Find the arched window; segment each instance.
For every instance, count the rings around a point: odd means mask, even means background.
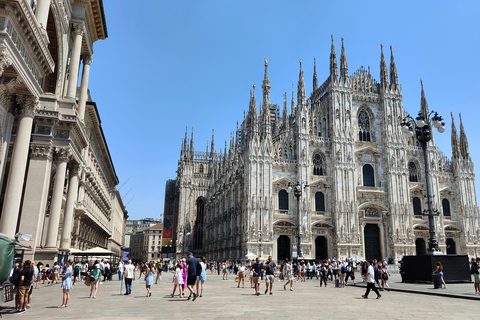
[[[204,173],[204,168],[203,164],[200,164],[199,169],[199,173]]]
[[[414,215],[422,215],[421,203],[419,198],[418,197],[414,197],[413,199],[413,203]]]
[[[375,187],[374,169],[373,168],[371,165],[367,164],[366,163],[363,167],[363,185],[367,187]]]
[[[442,204],[443,212],[444,216],[451,216],[449,200],[448,199],[444,199],[442,200]]]
[[[408,168],[409,170],[409,181],[412,182],[418,182],[418,172],[416,164],[413,162],[409,162]]]
[[[324,212],[325,210],[325,198],[323,193],[321,192],[316,192],[315,195],[315,211],[320,212]]]
[[[363,109],[358,112],[358,117],[359,137],[359,141],[371,141],[370,126],[370,120],[369,116],[366,111]]]
[[[279,193],[279,210],[288,210],[289,206],[288,199],[288,194],[286,190],[280,190]]]
[[[321,154],[317,153],[316,152],[313,156],[313,174],[316,175],[322,176],[325,175],[326,172],[325,167],[325,163],[324,159]]]

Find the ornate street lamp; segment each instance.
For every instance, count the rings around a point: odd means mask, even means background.
[[[306,192],[309,188],[309,184],[297,182],[292,189],[292,185],[289,185],[288,190],[289,194],[293,188],[294,194],[297,199],[297,252],[298,252],[296,260],[297,260],[297,268],[299,267],[298,262],[298,258],[301,256],[299,255],[303,256],[301,249],[301,234],[300,215],[299,206],[300,198],[302,195],[302,185]]]
[[[409,114],[402,120],[401,129],[408,137],[412,137],[415,135],[417,139],[420,143],[423,151],[425,166],[425,180],[427,196],[427,201],[428,209],[424,210],[424,215],[428,215],[429,229],[429,246],[428,251],[430,254],[436,251],[439,251],[438,244],[435,234],[434,216],[438,216],[439,212],[436,210],[432,209],[432,197],[430,193],[430,186],[429,165],[427,149],[427,143],[432,140],[433,127],[435,127],[439,133],[443,133],[445,130],[443,119],[437,112],[433,111],[429,114],[423,114],[421,110],[415,120]]]

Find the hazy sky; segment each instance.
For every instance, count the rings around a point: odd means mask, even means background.
[[[313,60],[316,56],[319,85],[328,77],[331,37],[333,33],[338,58],[343,35],[350,74],[362,66],[370,66],[372,74],[379,82],[380,44],[383,44],[388,65],[390,58],[389,46],[392,45],[400,83],[403,88],[403,107],[413,116],[420,110],[420,81],[422,77],[430,110],[438,111],[446,120],[446,132],[435,136],[436,142],[447,156],[451,157],[451,110],[459,130],[458,112],[462,113],[471,153],[479,178],[480,149],[476,138],[480,135],[479,115],[480,63],[479,55],[480,1],[236,1],[151,1],[104,0],[109,39],[95,43],[89,84],[92,97],[98,106],[103,128],[116,171],[130,218],[159,217],[163,215],[165,182],[175,178],[182,139],[188,126],[188,137],[194,127],[195,150],[204,151],[214,129],[217,152],[222,147],[248,108],[250,88],[256,83],[259,104],[265,56],[268,60],[272,102],[282,105],[284,92],[291,98],[292,83],[298,83],[299,59],[302,59],[308,96],[312,89]]]

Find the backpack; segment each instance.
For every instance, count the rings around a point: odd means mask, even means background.
[[[343,264],[341,267],[341,274],[345,274],[346,272],[346,268]]]
[[[20,279],[19,274],[20,269],[19,268],[15,268],[17,269],[14,269],[13,273],[10,279],[10,282],[16,286],[20,285],[19,284]]]
[[[198,276],[200,276],[203,270],[199,259],[197,259],[196,274]]]
[[[477,273],[478,263],[474,261],[471,266],[470,273],[471,274],[475,274]]]

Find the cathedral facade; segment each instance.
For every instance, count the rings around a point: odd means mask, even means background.
[[[339,68],[332,36],[329,77],[319,86],[314,65],[313,92],[307,98],[301,60],[296,96],[293,87],[289,111],[286,92],[281,113],[280,106],[270,101],[270,85],[267,60],[262,87],[262,100],[257,107],[255,85],[250,94],[249,108],[242,122],[220,152],[216,152],[213,134],[210,151],[195,151],[193,133],[183,139],[174,192],[171,190],[175,250],[178,257],[189,250],[204,255],[209,259],[244,259],[248,252],[264,258],[270,255],[277,260],[291,257],[299,232],[301,241],[301,254],[306,259],[324,259],[330,257],[390,258],[396,261],[404,255],[423,254],[428,246],[429,231],[428,218],[422,213],[426,209],[425,160],[422,149],[415,137],[408,137],[401,131],[401,123],[406,114],[402,104],[402,92],[392,51],[388,69],[382,48],[380,62],[380,82],[375,80],[368,69],[361,68],[349,75],[343,37]],[[452,158],[448,159],[432,141],[428,143],[427,152],[430,169],[430,187],[434,209],[440,213],[434,220],[440,250],[445,253],[480,255],[480,229],[474,170],[463,125],[460,117],[460,132],[458,136],[452,114]],[[421,112],[430,114],[422,84],[421,93]],[[303,192],[298,198],[291,190],[299,183]]]

